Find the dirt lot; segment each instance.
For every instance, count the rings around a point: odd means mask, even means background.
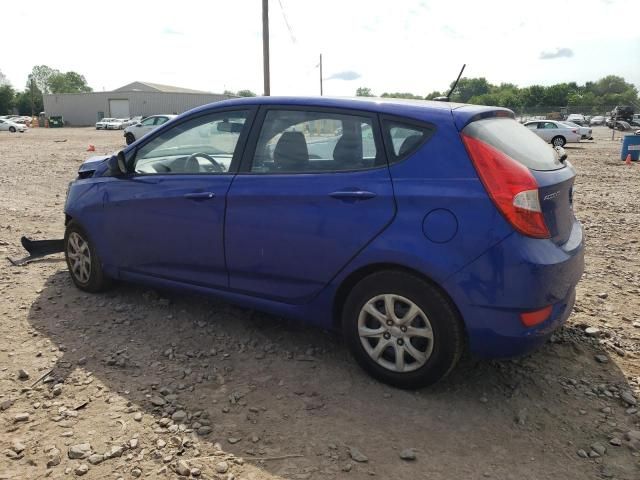
[[[579,174],[575,190],[575,209],[587,232],[587,271],[578,288],[577,306],[568,324],[539,352],[518,360],[495,362],[465,361],[448,379],[431,389],[414,392],[398,391],[371,380],[355,366],[338,337],[213,300],[157,292],[124,284],[106,295],[85,295],[72,286],[61,256],[15,268],[2,259],[0,270],[0,479],[71,478],[178,478],[179,474],[222,479],[368,479],[547,479],[640,478],[640,415],[635,405],[640,395],[640,165],[625,166],[619,159],[620,142],[605,128],[596,130],[596,140],[566,149]],[[23,233],[37,238],[62,237],[65,189],[85,157],[88,143],[96,145],[97,153],[107,153],[122,146],[122,133],[79,129],[34,129],[24,134],[0,134],[0,256],[23,256],[18,241]],[[404,449],[414,449],[415,461],[400,458]]]

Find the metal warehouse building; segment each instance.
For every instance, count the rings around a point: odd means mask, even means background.
[[[97,92],[70,94],[47,94],[43,96],[45,113],[49,116],[63,116],[66,125],[75,126],[86,126],[91,125],[105,117],[126,118],[141,115],[166,114],[181,113],[198,106],[230,98],[232,96],[145,82],[133,82],[115,90],[107,92]]]

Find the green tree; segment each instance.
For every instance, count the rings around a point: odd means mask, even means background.
[[[356,96],[365,97],[370,97],[374,96],[370,88],[366,87],[358,87],[356,91]]]
[[[9,84],[5,84],[0,86],[0,114],[6,114],[11,113],[14,103],[14,90]]]
[[[434,91],[425,96],[426,101],[427,100],[431,100],[435,98],[445,96],[445,93],[442,93],[438,91]]]
[[[485,78],[481,77],[482,78],[461,78],[451,96],[452,101],[467,103],[472,97],[487,94],[490,92],[491,86]],[[453,81],[449,87],[453,87],[454,83]]]
[[[32,115],[32,107],[31,103],[32,99],[30,90],[24,90],[26,91],[16,93],[15,98],[15,107],[20,115]],[[42,93],[34,85],[33,100],[33,113],[37,115],[44,110]]]
[[[237,93],[238,96],[243,97],[254,97],[257,95],[253,91],[246,89],[242,90],[239,90]]]
[[[423,98],[424,97],[407,92],[396,92],[388,93],[386,92],[381,95],[381,97],[386,98],[390,98],[411,99],[418,99],[422,100]]]
[[[32,81],[34,82],[37,87],[39,91],[45,94],[51,93],[49,81],[52,76],[61,73],[57,70],[49,67],[45,65],[38,65],[33,67],[31,72],[28,77],[26,88],[29,89]]]
[[[48,85],[50,92],[55,94],[66,93],[78,93],[91,92],[93,88],[89,87],[84,76],[70,70],[69,72],[61,73],[60,72],[52,74],[48,79]]]
[[[592,90],[596,95],[615,94],[624,94],[629,91],[631,91],[637,96],[638,91],[634,85],[628,83],[621,77],[613,75],[609,75],[599,80],[592,85]]]

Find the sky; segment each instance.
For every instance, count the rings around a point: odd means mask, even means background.
[[[324,95],[353,96],[358,87],[368,87],[377,95],[387,92],[410,92],[424,96],[434,90],[444,91],[457,75],[462,64],[466,63],[465,77],[484,77],[492,83],[508,82],[523,86],[574,81],[582,84],[613,73],[640,87],[640,0],[392,0],[269,0],[271,95],[319,95],[319,53],[323,54]],[[60,1],[31,0],[12,3],[11,9],[3,9],[2,36],[15,42],[14,47],[1,49],[0,68],[15,88],[23,89],[32,66],[44,64],[62,71],[72,70],[84,75],[95,91],[112,90],[133,81],[145,81],[215,92],[245,89],[263,93],[261,0],[156,0]]]

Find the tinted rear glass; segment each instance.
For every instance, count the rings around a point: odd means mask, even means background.
[[[557,153],[554,149],[531,130],[512,119],[506,118],[489,118],[470,123],[463,129],[463,133],[478,139],[496,148],[530,169],[537,170],[555,170],[565,167],[560,161]]]

